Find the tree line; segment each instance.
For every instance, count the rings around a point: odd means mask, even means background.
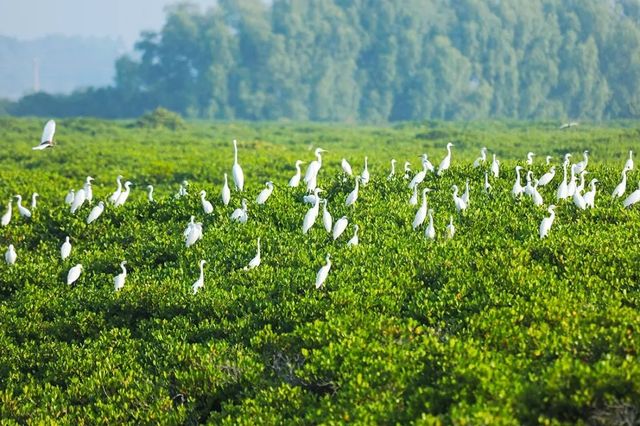
[[[508,118],[519,119],[551,118],[596,120],[640,117],[640,3],[636,0],[275,0],[268,4],[260,0],[220,0],[215,7],[203,11],[191,3],[180,3],[167,8],[165,26],[158,32],[142,32],[133,54],[120,57],[115,63],[116,75],[113,86],[84,90],[64,97],[40,93],[28,96],[5,108],[13,115],[90,115],[102,117],[132,117],[160,106],[197,119],[300,120],[380,123],[399,120]]]

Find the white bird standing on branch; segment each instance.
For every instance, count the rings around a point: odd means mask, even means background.
[[[37,204],[37,198],[39,195],[38,193],[34,192],[32,195],[31,202],[31,206],[32,210],[36,208]]]
[[[77,281],[80,276],[83,269],[83,266],[80,264],[78,264],[74,266],[68,271],[67,280],[67,285],[71,285]]]
[[[491,171],[495,179],[499,177],[499,160],[497,160],[496,155],[497,154],[493,154],[493,160],[491,166]]]
[[[22,196],[20,195],[16,195],[15,198],[17,199],[17,203],[19,214],[24,218],[30,218],[32,215],[30,211],[26,207],[22,206],[21,201],[22,203]]]
[[[85,183],[83,188],[85,193],[85,197],[86,201],[90,204],[92,204],[93,194],[91,181],[95,179],[90,176],[89,175],[86,179]]]
[[[208,215],[213,213],[213,207],[212,203],[205,198],[207,194],[205,190],[201,190],[200,195],[202,207],[204,211],[204,213]]]
[[[628,208],[637,203],[640,201],[640,183],[639,181],[638,189],[631,193],[623,202],[623,207]]]
[[[75,191],[74,189],[70,189],[68,193],[66,194],[65,199],[65,204],[70,205],[72,204],[75,197]]]
[[[435,239],[436,233],[435,234],[435,229],[433,221],[433,210],[429,208],[428,213],[429,219],[429,223],[425,231],[425,236],[431,240]]]
[[[153,185],[148,185],[147,188],[148,191],[147,196],[149,202],[154,202],[153,193],[154,189]]]
[[[103,213],[104,209],[104,202],[100,201],[97,206],[93,207],[93,208],[87,218],[86,223],[89,224],[96,220]]]
[[[391,167],[390,172],[387,178],[387,180],[390,180],[394,178],[395,176],[395,167],[396,161],[395,159],[391,159]]]
[[[66,235],[65,241],[62,245],[60,251],[62,260],[63,260],[67,259],[70,255],[72,248],[70,241],[70,237]]]
[[[308,209],[303,219],[303,224],[302,228],[303,234],[306,234],[309,230],[315,223],[316,220],[319,213],[320,198],[317,195],[312,207]]]
[[[437,175],[440,176],[450,167],[452,154],[451,153],[451,147],[454,147],[453,143],[448,143],[447,146],[447,154],[441,162],[438,168]]]
[[[534,162],[533,157],[536,155],[532,152],[528,152],[527,155],[527,162],[526,160],[527,165],[533,165]]]
[[[467,206],[463,199],[458,196],[459,189],[458,189],[457,185],[452,185],[454,202],[457,212],[459,213],[462,211],[466,210]]]
[[[626,167],[625,167],[622,172],[622,178],[621,182],[617,185],[612,194],[612,198],[618,198],[623,196],[626,191],[627,176],[627,172],[630,170]]]
[[[345,174],[351,177],[353,176],[353,173],[352,168],[348,161],[347,162],[346,158],[343,158],[341,164],[342,169]]]
[[[453,238],[455,234],[455,227],[453,223],[453,216],[450,216],[450,221],[448,225],[446,226],[448,238]]]
[[[590,151],[586,150],[583,153],[583,161],[578,162],[575,166],[575,171],[578,175],[585,171],[588,164],[589,158],[589,152]]]
[[[70,212],[74,214],[77,210],[81,208],[85,201],[86,200],[86,196],[85,192],[83,188],[80,188],[75,194],[75,196],[70,208]]]
[[[256,204],[261,205],[265,203],[271,195],[274,189],[274,184],[270,181],[269,181],[264,184],[268,187],[260,192],[256,199]]]
[[[204,288],[204,265],[206,262],[205,260],[201,260],[199,263],[199,267],[200,273],[199,277],[192,285],[192,290],[194,295],[202,288]]]
[[[550,230],[555,218],[555,205],[550,205],[548,208],[548,212],[550,213],[550,217],[543,218],[539,227],[539,235],[541,239],[547,236]]]
[[[326,280],[331,267],[330,255],[328,253],[326,256],[326,264],[320,268],[316,275],[315,288],[319,289],[323,287]]]
[[[54,120],[49,120],[45,125],[41,138],[40,144],[32,148],[34,150],[43,150],[50,147],[54,147],[54,136],[56,128],[56,124]]]
[[[10,200],[7,205],[7,210],[3,216],[2,215],[1,222],[2,226],[6,226],[10,223],[12,216],[12,201]]]
[[[363,186],[367,185],[370,179],[370,174],[368,168],[368,158],[369,157],[365,156],[364,165],[364,169],[361,174],[361,182]]]
[[[354,205],[358,198],[359,194],[359,183],[361,179],[361,177],[360,176],[356,176],[355,181],[355,187],[353,191],[348,195],[345,201],[345,205],[348,207]]]
[[[114,206],[118,207],[123,205],[126,201],[127,200],[130,193],[130,187],[132,184],[130,181],[126,181],[124,185],[124,192],[123,190],[114,204]]]
[[[17,259],[17,254],[13,245],[14,244],[10,244],[8,247],[7,251],[5,253],[5,260],[8,265],[14,265]]]
[[[358,235],[359,227],[357,224],[354,224],[354,234],[352,238],[347,242],[347,247],[351,247],[356,246],[359,244],[359,239]]]
[[[323,203],[323,225],[325,229],[328,233],[331,233],[333,220],[331,214],[328,212],[327,207],[328,200],[324,198]]]
[[[417,185],[413,187],[413,192],[410,198],[409,203],[412,206],[414,206],[418,204],[418,187]]]
[[[633,151],[630,150],[629,153],[629,157],[626,162],[625,165],[625,169],[626,167],[629,171],[633,170],[634,166],[633,155]]]
[[[303,161],[299,160],[298,159],[295,163],[296,172],[291,178],[289,181],[289,187],[294,187],[292,188],[298,187],[301,179],[301,170],[300,165],[305,163]]]
[[[248,270],[253,269],[259,266],[261,262],[261,252],[260,237],[258,237],[257,242],[257,252],[254,258],[252,258],[248,265],[244,268],[244,270]]]
[[[232,221],[236,221],[244,224],[248,221],[248,217],[247,200],[242,198],[241,203],[242,208],[237,208],[232,214],[230,218],[231,218]]]
[[[320,169],[322,165],[322,152],[328,152],[321,148],[316,148],[315,152],[316,160],[312,161],[307,168],[304,180],[307,184],[307,189],[311,190],[315,189],[315,182],[317,182],[317,177]],[[308,187],[310,183],[313,183],[312,188]]]
[[[238,161],[238,157],[237,140],[233,139],[234,153],[234,163],[232,169],[232,174],[236,190],[243,191],[244,183],[244,176],[243,171]]]
[[[486,147],[482,147],[480,153],[480,157],[476,158],[473,164],[473,168],[477,168],[486,161],[487,152],[487,148]]]
[[[122,175],[118,175],[116,179],[117,181],[117,188],[115,192],[109,197],[109,201],[113,204],[115,204],[119,197],[122,191],[122,185],[121,180],[123,177]]]
[[[346,216],[343,216],[335,222],[332,232],[332,236],[334,241],[341,236],[343,232],[344,232],[348,225],[348,220]]]
[[[427,201],[426,196],[427,192],[432,190],[428,188],[424,188],[422,192],[422,203],[420,207],[416,213],[413,221],[412,226],[414,230],[423,224],[427,214]]]
[[[122,261],[120,264],[120,269],[121,267],[122,272],[114,277],[114,290],[117,291],[121,290],[124,286],[127,273],[125,266],[127,263],[126,261]]]
[[[555,166],[552,166],[549,171],[542,176],[538,181],[538,186],[542,187],[545,186],[551,182],[555,176],[556,170]]]
[[[223,187],[221,193],[221,197],[224,205],[227,207],[230,201],[231,195],[230,189],[228,183],[228,178],[226,172],[224,175],[224,182]]]

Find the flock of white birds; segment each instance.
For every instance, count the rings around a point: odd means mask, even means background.
[[[311,204],[303,219],[302,231],[305,235],[317,221],[320,205],[323,205],[322,223],[326,231],[336,240],[344,233],[350,222],[345,215],[334,222],[327,208],[328,199],[319,197],[322,190],[318,186],[318,174],[323,164],[322,159],[323,149],[317,147],[314,160],[310,162],[303,177],[301,166],[304,162],[299,160],[295,162],[296,172],[287,183],[291,187],[298,187],[303,181],[309,194],[303,197],[303,203]],[[584,150],[582,161],[571,165],[571,154],[566,154],[562,165],[563,175],[556,192],[557,201],[571,199],[578,209],[595,208],[595,203],[597,179],[592,179],[588,185],[589,190],[585,193],[585,176],[588,172],[589,152]],[[430,172],[440,177],[451,167],[453,143],[448,143],[446,147],[447,153],[436,169],[429,160],[426,153],[421,156],[422,170],[412,175],[409,162],[405,162],[403,179],[409,181],[407,186],[412,193],[408,203],[413,206],[418,205],[419,187]],[[515,166],[516,178],[511,191],[513,198],[529,196],[536,206],[542,206],[544,202],[538,188],[548,185],[556,178],[556,166],[550,166],[549,171],[537,180],[529,169],[524,175],[526,183],[522,185],[522,166]],[[353,206],[358,200],[360,185],[366,186],[371,179],[366,156],[362,173],[356,176],[349,162],[344,157],[340,164],[345,175],[354,178],[354,189],[345,198],[345,206]],[[424,187],[421,192],[421,201],[412,223],[413,230],[417,229],[425,223],[427,216],[429,220],[424,232],[427,239],[436,239],[432,209],[427,209],[427,195],[432,189]],[[79,211],[85,203],[91,205],[93,200],[92,179],[89,175],[80,189],[70,190],[64,199],[73,214]],[[129,180],[122,184],[122,176],[116,176],[117,187],[107,201],[115,207],[123,206],[129,197],[132,184]],[[201,222],[195,222],[194,214],[183,233],[186,247],[190,247],[203,237],[203,227]],[[612,193],[612,198],[622,198],[626,191],[628,172],[634,169],[633,154],[631,150],[621,173],[621,180]],[[231,172],[236,192],[244,191],[244,173],[238,161],[237,141],[233,140],[234,160]],[[452,186],[454,206],[459,214],[468,208],[470,200],[469,180],[466,180],[464,193],[460,194],[457,185]],[[54,146],[55,122],[51,119],[45,125],[40,144],[32,149],[39,150]],[[494,153],[492,161],[484,176],[484,192],[491,192],[490,175],[496,180],[500,173],[500,164]],[[555,204],[548,205],[549,216],[543,218],[539,226],[539,235],[542,239],[548,235],[555,219]],[[318,290],[323,287],[332,266],[330,255],[326,254],[326,262],[317,272],[315,286]],[[247,199],[242,198],[241,205],[230,216],[231,220],[245,224],[248,220]],[[104,211],[106,203],[100,200],[89,212],[85,223],[90,224],[98,219]],[[120,266],[122,272],[114,277],[114,287],[117,292],[124,287],[127,274],[126,261],[121,261]],[[274,186],[270,180],[256,198],[257,205],[266,203],[273,192]],[[71,285],[78,280],[84,268],[78,263],[67,272],[67,284]],[[220,197],[222,202],[227,207],[232,195],[226,172]],[[629,207],[640,201],[640,186],[621,202],[624,207]],[[199,262],[200,276],[192,286],[193,294],[204,287],[204,259]],[[261,264],[260,238],[257,239],[257,254],[244,269],[249,270],[257,267]],[[22,195],[16,195],[18,211],[21,217],[30,219],[32,212],[22,204]],[[68,235],[60,248],[62,260],[67,259],[71,255],[72,246]],[[206,215],[213,214],[213,204],[206,199],[207,193],[203,190],[200,195],[203,210]],[[18,260],[15,248],[11,243],[5,254],[6,263],[12,265]],[[472,163],[475,169],[487,164],[487,148],[482,148],[479,157]],[[8,226],[12,217],[12,201],[1,219],[1,226]],[[358,232],[360,226],[353,224],[354,234],[346,245],[355,246],[359,244]],[[454,238],[455,228],[452,214],[446,229],[446,236]],[[397,178],[395,167],[396,160],[392,159],[388,181]],[[187,194],[188,182],[184,181],[175,197],[181,197]],[[148,185],[147,200],[154,203],[153,186]],[[31,209],[36,209],[38,193],[33,193],[31,200]],[[533,165],[535,153],[528,152],[526,164]],[[550,165],[552,157],[546,156],[546,164]]]

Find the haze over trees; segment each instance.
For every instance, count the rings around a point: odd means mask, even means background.
[[[508,118],[520,119],[573,118],[593,120],[640,117],[640,4],[635,0],[313,0],[274,0],[270,6],[259,0],[220,0],[215,8],[204,11],[185,2],[168,8],[166,23],[160,32],[142,32],[133,56],[121,56],[116,62],[116,77],[113,86],[77,92],[70,96],[31,95],[5,108],[13,114],[93,115],[107,117],[132,117],[161,105],[188,117],[201,118],[259,120],[306,120],[380,123],[397,120]]]

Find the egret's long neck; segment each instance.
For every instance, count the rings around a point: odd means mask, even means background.
[[[456,198],[458,197],[458,188],[456,187],[455,186],[454,191],[453,195],[455,199]]]
[[[261,250],[261,246],[260,241],[258,241],[257,248],[257,255],[260,256]]]
[[[300,164],[296,163],[296,166],[297,174],[301,174],[301,171]]]
[[[516,179],[518,183],[519,183],[521,179],[520,174],[520,173],[519,169],[516,169]]]
[[[122,264],[120,265],[123,273],[124,274],[126,275],[127,272],[125,266]]]
[[[319,151],[316,155],[317,160],[320,165],[322,165],[322,159],[321,154]]]
[[[391,162],[391,174],[395,174],[395,163],[393,162]]]
[[[199,268],[200,266],[200,280],[202,281],[204,277],[203,263],[200,263]]]
[[[426,191],[423,191],[422,196],[422,207],[425,208],[426,208]]]
[[[234,139],[234,164],[238,164],[238,154],[237,147],[237,143]]]
[[[118,176],[117,181],[117,186],[118,190],[121,190],[122,189],[122,185],[121,180]]]

